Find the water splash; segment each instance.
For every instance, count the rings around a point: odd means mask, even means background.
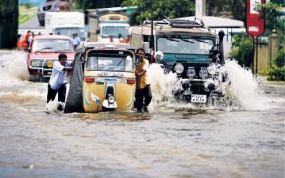
[[[251,70],[247,68],[242,67],[236,63],[238,62],[236,61],[231,61],[227,60],[225,65],[228,71],[228,73],[231,83],[229,90],[230,94],[234,96],[243,109],[254,110],[260,110],[269,109],[268,100],[263,94],[264,92],[260,87],[259,89],[259,84],[263,79],[259,76],[255,76],[253,75]]]
[[[171,72],[167,74],[164,74],[164,72],[160,65],[158,64],[152,64],[149,69],[147,73],[148,75],[147,77],[151,84],[152,93],[153,95],[153,100],[151,100],[155,103],[169,103],[173,101],[174,99],[172,92],[174,86],[176,81],[177,81],[177,75]]]
[[[1,75],[0,82],[1,80],[0,87],[0,96],[7,95],[12,95],[15,97],[29,96],[33,96],[46,97],[47,84],[45,83],[36,83],[30,82],[28,81],[29,75],[26,62],[27,60],[27,52],[14,50],[3,54],[0,54],[0,77]]]
[[[27,53],[23,51],[19,51],[15,50],[11,52],[8,52],[10,53],[0,55],[0,65],[1,69],[0,72],[1,80],[6,80],[4,81],[13,80],[28,80],[29,74],[27,68],[26,61],[27,57]]]
[[[148,78],[151,84],[153,95],[153,99],[149,107],[151,112],[159,108],[164,108],[197,109],[216,109],[231,110],[235,109],[254,110],[266,110],[272,108],[273,106],[269,98],[264,96],[262,90],[259,86],[259,83],[264,81],[264,78],[252,74],[251,70],[242,67],[235,61],[226,61],[225,68],[226,66],[231,83],[228,89],[227,97],[222,102],[221,106],[210,107],[205,105],[199,105],[188,103],[177,102],[173,96],[172,91],[177,80],[176,74],[172,73],[164,74],[163,70],[159,64],[152,64],[148,71]],[[15,94],[19,96],[40,96],[45,99],[47,91],[47,83],[35,83],[27,81],[29,76],[26,65],[27,53],[22,51],[13,51],[6,54],[0,54],[0,68],[1,66],[0,74],[1,78],[0,91],[0,96],[4,95]],[[56,106],[57,102],[53,102],[52,104],[51,111]]]
[[[259,87],[259,83],[263,82],[265,79],[259,76],[252,75],[252,71],[237,64],[237,62],[227,60],[225,66],[227,71],[231,82],[231,84],[227,86],[227,92],[225,97],[218,102],[211,106],[208,106],[204,104],[178,103],[173,96],[172,91],[177,80],[177,75],[172,73],[164,74],[163,69],[157,64],[152,64],[148,71],[148,78],[151,84],[153,95],[153,99],[152,101],[153,107],[167,106],[173,108],[190,109],[221,109],[229,111],[241,109],[246,110],[266,110],[271,108],[268,98],[263,95],[264,91]]]

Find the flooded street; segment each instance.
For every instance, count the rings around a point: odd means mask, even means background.
[[[46,105],[47,83],[29,83],[24,52],[14,52],[0,55],[0,121],[0,177],[19,177],[23,178],[38,177],[58,177],[139,178],[209,178],[233,177],[240,178],[285,178],[285,85],[269,84],[261,79],[256,79],[247,71],[232,61],[227,63],[231,80],[230,95],[234,104],[217,106],[196,106],[189,104],[175,102],[169,95],[169,87],[173,80],[173,76],[159,77],[157,73],[152,75],[157,76],[153,87],[154,97],[149,109],[151,113],[121,112],[108,112],[92,114],[84,113],[77,113],[65,114],[55,110],[46,114]],[[56,106],[55,101],[52,106]]]

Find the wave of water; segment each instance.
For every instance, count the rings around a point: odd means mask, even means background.
[[[269,102],[268,98],[264,96],[264,92],[259,86],[265,79],[260,76],[256,75],[253,75],[251,70],[247,68],[241,66],[236,63],[238,62],[233,60],[233,61],[227,60],[225,66],[226,68],[231,82],[230,87],[230,92],[241,106],[242,106],[243,109],[252,110],[266,110],[271,108],[271,106],[267,104]]]
[[[172,94],[172,90],[178,77],[173,73],[165,74],[159,64],[152,64],[148,72],[148,78],[151,83],[151,86],[153,94],[153,99],[150,105],[150,111],[160,107],[194,109],[219,109],[230,110],[234,109],[253,110],[264,110],[272,108],[270,104],[270,100],[264,96],[262,89],[260,89],[259,84],[262,80],[258,77],[252,74],[251,70],[242,67],[235,61],[226,61],[225,68],[226,66],[231,83],[227,96],[232,99],[230,102],[235,104],[229,108],[229,106],[221,106],[212,108],[206,106],[187,103],[177,103]],[[13,51],[10,53],[0,55],[0,68],[1,66],[0,74],[1,78],[0,91],[0,95],[16,94],[19,96],[39,96],[45,98],[47,92],[46,83],[34,83],[28,81],[29,75],[26,65],[27,53],[22,51]]]
[[[247,68],[242,67],[238,65],[237,61],[233,61],[227,60],[225,66],[229,76],[230,80],[230,84],[225,98],[221,104],[214,107],[209,107],[205,105],[198,104],[184,103],[177,103],[172,94],[173,89],[177,78],[176,74],[170,73],[165,75],[161,67],[157,64],[152,64],[148,72],[148,77],[151,82],[151,86],[154,98],[152,102],[156,106],[165,105],[169,107],[190,109],[188,108],[196,109],[200,108],[209,109],[220,109],[231,110],[235,109],[252,110],[267,110],[273,107],[268,103],[270,102],[268,98],[264,96],[264,92],[259,86],[260,83],[264,81],[264,78],[252,74],[252,71]]]

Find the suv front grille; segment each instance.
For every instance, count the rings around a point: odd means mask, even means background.
[[[52,5],[47,5],[49,6],[44,6],[43,9],[45,11],[47,11],[51,9],[52,7]]]

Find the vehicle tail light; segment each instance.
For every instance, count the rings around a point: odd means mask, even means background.
[[[93,83],[94,82],[94,78],[93,78],[87,77],[89,78],[85,78],[85,82],[89,83]]]
[[[134,79],[127,79],[127,84],[135,84],[136,82],[136,80]]]

